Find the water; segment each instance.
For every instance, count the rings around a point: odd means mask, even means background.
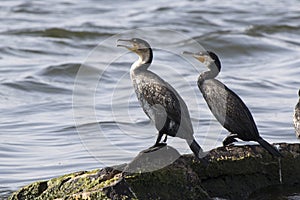
[[[134,36],[135,32],[124,32],[135,28],[150,27],[151,32],[142,31],[139,33],[157,47],[154,53],[154,62],[151,69],[170,82],[180,93],[188,104],[198,141],[207,150],[219,146],[227,133],[218,126],[211,115],[196,86],[197,73],[206,69],[199,63],[189,60],[197,65],[197,70],[183,58],[177,54],[184,50],[192,50],[193,39],[197,41],[207,49],[215,51],[220,57],[223,67],[219,79],[241,96],[252,112],[262,137],[271,142],[299,142],[295,137],[292,122],[293,109],[298,99],[297,94],[300,84],[300,23],[300,2],[296,0],[280,1],[263,1],[251,0],[243,3],[236,1],[221,3],[215,0],[174,2],[169,0],[163,2],[143,1],[104,1],[89,0],[84,2],[67,0],[42,1],[8,0],[1,2],[0,11],[0,107],[1,113],[0,122],[0,198],[5,198],[13,191],[33,181],[47,179],[75,171],[92,169],[127,162],[140,151],[154,143],[156,137],[154,128],[140,108],[130,84],[128,69],[137,56],[115,47],[114,34],[122,34],[115,37]],[[184,153],[191,153],[180,139],[169,139],[170,143]],[[297,194],[292,197],[286,194],[286,198],[294,199]],[[100,47],[93,49],[100,43]]]

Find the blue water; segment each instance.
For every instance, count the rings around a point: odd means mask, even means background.
[[[195,131],[195,138],[206,151],[220,145],[227,132],[221,128],[210,113],[197,88],[196,82],[198,74],[206,69],[203,65],[180,54],[184,50],[197,50],[196,41],[206,49],[215,51],[221,58],[222,68],[219,79],[238,94],[244,101],[252,112],[262,137],[271,142],[300,142],[295,136],[292,121],[294,107],[298,100],[297,92],[300,86],[300,2],[296,0],[278,1],[263,1],[251,0],[243,3],[239,1],[221,2],[214,0],[176,2],[168,0],[163,2],[143,1],[103,1],[89,0],[84,2],[67,0],[42,1],[6,0],[1,2],[0,11],[0,113],[0,198],[5,198],[13,191],[33,181],[47,179],[71,172],[91,169],[128,162],[140,151],[152,145],[156,137],[156,131],[138,104],[129,77],[129,67],[138,58],[124,49],[116,48],[116,39],[137,36],[147,39],[154,48],[154,60],[151,69],[170,83],[176,88],[188,105]],[[179,139],[169,137],[169,143],[184,153],[191,153],[185,143]]]

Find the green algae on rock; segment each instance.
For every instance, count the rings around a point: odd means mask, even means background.
[[[185,155],[181,156],[168,166],[166,163],[178,157],[179,153],[173,148],[169,146],[164,147],[158,151],[161,156],[154,156],[142,151],[131,163],[113,167],[109,167],[90,171],[78,172],[66,175],[46,181],[42,181],[31,184],[22,188],[11,196],[9,200],[33,199],[37,200],[44,199],[62,199],[66,200],[85,199],[208,199],[216,197],[230,199],[246,199],[254,192],[270,186],[280,185],[278,169],[279,165],[277,159],[273,157],[261,147],[256,145],[248,145],[244,146],[237,146],[221,147],[211,150],[205,158],[211,162],[207,168],[194,159],[193,155]],[[284,156],[281,160],[282,168],[283,185],[294,187],[299,184],[300,176],[300,144],[290,144],[282,143],[278,144],[280,151]],[[150,169],[158,169],[153,171]]]

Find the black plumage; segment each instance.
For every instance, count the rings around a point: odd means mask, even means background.
[[[159,146],[163,135],[167,135],[163,142],[167,141],[167,136],[178,137],[186,140],[196,157],[200,159],[203,155],[203,151],[199,144],[196,141],[193,135],[193,129],[188,109],[184,101],[174,88],[156,74],[148,70],[148,68],[152,62],[153,54],[150,45],[144,40],[138,38],[134,38],[129,40],[118,40],[122,42],[128,42],[131,46],[119,44],[118,46],[123,46],[139,55],[139,59],[131,66],[130,73],[131,79],[138,99],[144,111],[147,115],[155,124],[155,126],[158,131],[158,137],[153,147]],[[203,162],[207,161],[202,160]]]
[[[209,51],[205,52],[194,53],[184,52],[193,55],[197,59],[202,62],[207,66],[209,70],[201,73],[198,79],[198,86],[209,108],[213,114],[223,127],[231,133],[224,139],[223,144],[225,146],[237,141],[235,138],[238,138],[245,141],[256,141],[273,155],[279,158],[281,155],[279,151],[267,142],[260,136],[256,125],[251,113],[248,108],[239,96],[222,83],[214,78],[220,73],[221,67],[221,63],[218,57],[215,53]]]

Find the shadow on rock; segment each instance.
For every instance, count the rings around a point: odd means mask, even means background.
[[[141,152],[127,165],[123,171],[123,172],[128,173],[137,173],[150,172],[158,170],[163,168],[171,164],[175,161],[181,156],[179,152],[174,148],[170,146],[166,145],[165,146],[157,147],[150,149],[145,150]]]

